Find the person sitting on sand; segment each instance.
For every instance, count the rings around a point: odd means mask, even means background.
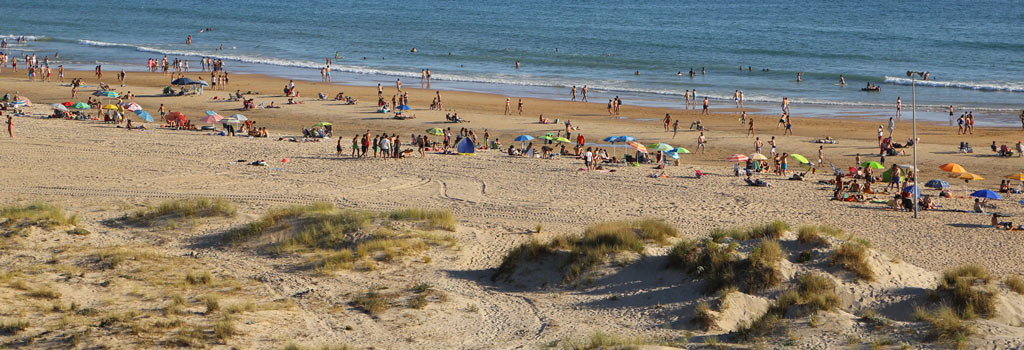
[[[984,208],[980,199],[976,198],[975,197],[973,208],[974,212],[979,213],[985,213]]]
[[[540,116],[539,114],[539,123],[542,124],[550,124],[551,122],[551,121],[543,117],[542,113]]]
[[[1011,222],[1000,222],[999,219],[1001,216],[997,213],[993,213],[991,219],[991,225],[995,228],[1000,229],[1009,230],[1013,228],[1013,223]]]
[[[923,210],[932,210],[936,209],[936,207],[932,198],[930,195],[924,195],[926,196],[922,196],[922,198],[919,204],[919,207]]]

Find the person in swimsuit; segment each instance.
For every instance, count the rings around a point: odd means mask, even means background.
[[[7,116],[6,125],[7,123],[7,129],[9,134],[9,138],[13,138],[13,121],[12,116]]]
[[[706,139],[703,132],[701,132],[697,139],[697,147],[695,151],[705,152],[705,149]]]

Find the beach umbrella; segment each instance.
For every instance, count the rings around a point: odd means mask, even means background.
[[[142,107],[136,103],[134,102],[130,102],[132,103],[127,103],[123,104],[123,106],[126,110],[133,111],[142,110]]]
[[[801,163],[809,163],[809,161],[803,156],[799,154],[792,154],[788,155],[792,158],[793,158]]]
[[[868,168],[881,169],[885,168],[883,165],[877,162],[873,161],[867,161],[869,162],[864,162],[860,165],[863,167]]]
[[[555,139],[555,138],[549,135],[545,135],[538,138],[550,141]]]
[[[660,152],[665,152],[676,149],[676,148],[668,144],[662,143],[654,143],[656,144],[649,145],[647,146],[649,150]]]
[[[179,112],[171,112],[164,116],[167,121],[176,121],[183,122],[187,120],[187,118],[183,113]]]
[[[558,142],[571,143],[572,141],[566,138],[562,137],[556,137],[558,138],[554,138],[554,141]]]
[[[682,147],[679,147],[674,150],[673,149],[673,153],[679,153],[688,154],[692,152]]]
[[[993,191],[986,189],[982,190],[981,190],[971,193],[971,197],[991,199],[1002,199],[1002,197],[997,193]]]
[[[248,120],[248,118],[241,114],[234,114],[224,119],[223,121],[229,123],[240,123]]]
[[[320,122],[318,123],[313,125],[312,127],[317,127],[332,126],[333,124],[329,122]]]
[[[734,162],[746,162],[749,158],[749,157],[743,154],[734,154],[726,158],[727,161]]]
[[[91,106],[85,103],[81,102],[77,102],[70,106],[69,107],[69,108],[76,109],[89,109],[92,107]]]
[[[520,135],[515,138],[514,141],[519,142],[525,142],[535,139],[531,136],[527,135]]]
[[[120,96],[119,94],[113,91],[107,90],[103,90],[101,91],[97,91],[92,94],[95,96],[112,98],[116,98]]]
[[[22,107],[27,107],[28,105],[23,101],[15,101],[10,103],[10,105],[13,107],[21,108]]]
[[[396,109],[401,110],[408,110],[412,109],[408,106],[403,104],[397,107],[396,108]]]
[[[937,179],[935,179],[928,181],[925,185],[925,187],[933,188],[938,189],[946,189],[950,187],[950,185],[945,181]]]
[[[663,153],[668,157],[675,159],[679,159],[680,157],[678,153],[679,152],[668,151]]]
[[[939,168],[942,170],[956,174],[962,173],[966,173],[966,171],[961,165],[954,163],[948,163],[941,165]]]
[[[205,87],[207,86],[211,86],[206,81],[202,80],[196,80],[198,81],[194,81],[190,84],[195,85],[200,85]]]
[[[149,113],[145,111],[140,109],[141,110],[135,110],[134,113],[140,118],[141,118],[147,122],[153,122],[154,118]]]
[[[916,172],[917,170],[913,165],[907,164],[898,164],[897,167],[904,169],[906,169],[911,170]]]
[[[444,129],[438,128],[432,128],[426,130],[427,133],[436,136],[440,136],[444,135]]]
[[[636,140],[636,138],[631,136],[620,136],[617,138],[617,142],[631,142]]]
[[[107,104],[102,107],[102,109],[109,110],[118,110],[122,107],[120,107],[114,104]]]
[[[189,85],[194,83],[195,82],[188,78],[179,78],[174,80],[170,83],[173,85]]]
[[[768,158],[762,154],[758,153],[755,153],[750,155],[750,159],[757,160],[767,160]]]
[[[72,102],[68,101],[69,102],[65,102],[61,104],[66,107],[70,107],[76,103]]]
[[[920,196],[920,190],[917,186],[913,185],[905,187],[901,190],[901,192],[906,193],[912,193],[912,195],[916,198]]]
[[[208,115],[200,119],[201,123],[214,124],[220,122],[223,118],[224,117],[218,114],[214,114],[210,115]]]
[[[613,143],[613,144],[620,141],[618,141],[620,137],[621,136],[611,136],[604,138],[603,141]]]
[[[648,151],[646,147],[645,146],[634,141],[629,141],[625,143],[630,147],[642,152],[646,152]]]
[[[1004,177],[1012,180],[1023,181],[1024,181],[1024,173],[1016,173],[1018,174],[1014,174],[1006,176]]]
[[[959,176],[960,179],[966,180],[964,181],[977,180],[981,180],[985,179],[981,176],[976,174],[966,173],[964,173]]]
[[[67,111],[68,111],[67,107],[61,104],[55,103],[56,104],[51,104],[51,107],[56,110]]]
[[[31,100],[26,97],[22,96],[19,96],[15,101],[15,102],[19,102],[25,104],[25,105],[30,107],[33,105],[31,101]]]

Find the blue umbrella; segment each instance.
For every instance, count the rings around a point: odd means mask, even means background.
[[[188,85],[196,83],[192,80],[188,78],[179,78],[174,80],[170,83],[173,85]]]
[[[910,193],[912,193],[915,198],[920,196],[920,190],[917,186],[913,185],[912,186],[908,186],[904,188],[903,188],[901,192]]]
[[[133,112],[139,117],[143,119],[147,122],[153,122],[154,118],[147,112],[143,110],[137,110]]]
[[[211,110],[207,110],[206,113],[208,115],[217,115],[218,113],[216,112]]]
[[[613,143],[618,142],[618,139],[621,137],[619,136],[611,136],[604,138],[603,141]]]
[[[618,136],[617,142],[628,142],[635,141],[636,139],[635,137],[629,136],[620,136],[619,138]]]
[[[980,190],[975,192],[971,194],[971,198],[972,197],[991,199],[1002,199],[1002,197],[997,193],[993,191],[986,189],[984,190]]]
[[[396,108],[396,109],[403,110],[410,110],[411,108],[409,106],[405,105],[401,105],[397,107]]]
[[[535,139],[531,136],[527,135],[520,135],[513,140],[519,142],[524,142],[529,141]]]
[[[199,81],[194,81],[190,84],[197,85],[206,86],[210,86],[209,83],[206,82],[202,80],[197,80]]]
[[[671,157],[673,159],[679,159],[680,157],[678,153],[679,152],[672,151],[668,151],[664,153],[667,157]]]
[[[939,189],[947,189],[951,186],[945,181],[937,179],[935,179],[928,181],[925,185],[925,187]]]

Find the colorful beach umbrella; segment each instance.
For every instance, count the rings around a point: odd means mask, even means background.
[[[27,106],[31,107],[33,104],[31,100],[26,97],[22,96],[20,96],[13,102],[19,102],[24,104]]]
[[[764,155],[760,153],[755,153],[750,155],[750,159],[757,160],[767,160],[768,158]]]
[[[572,141],[566,138],[562,137],[558,137],[554,138],[554,141],[558,142],[571,143]]]
[[[440,136],[444,135],[444,130],[440,128],[432,128],[426,130],[427,133],[436,136]]]
[[[673,153],[679,153],[688,154],[692,152],[687,149],[682,147],[679,147],[674,150],[673,149]]]
[[[238,123],[243,122],[248,120],[248,118],[241,114],[234,114],[224,119],[224,122],[233,123]]]
[[[408,110],[412,109],[407,105],[404,105],[404,104],[397,107],[396,108],[396,109],[401,110]]]
[[[676,148],[668,144],[662,143],[656,143],[651,145],[647,146],[649,150],[657,152],[666,152],[674,149]]]
[[[629,141],[625,143],[630,147],[642,152],[646,152],[648,151],[646,147],[645,146],[634,141]]]
[[[966,181],[975,180],[984,180],[984,177],[981,176],[976,174],[966,173],[964,173],[959,176],[959,179],[962,179]]]
[[[199,120],[203,123],[211,124],[215,124],[221,121],[224,117],[218,114],[213,114],[211,115],[207,115]]]
[[[956,174],[962,173],[966,173],[966,171],[961,165],[954,163],[948,163],[941,165],[939,168],[942,170]]]
[[[950,185],[945,181],[937,179],[935,179],[928,181],[925,185],[925,187],[939,189],[946,189],[950,187]]]
[[[62,105],[66,107],[70,107],[76,103],[72,102],[68,101],[69,102],[63,102]]]
[[[142,107],[136,103],[134,102],[130,102],[132,103],[124,103],[123,106],[126,110],[133,111],[142,110]]]
[[[734,162],[746,162],[749,158],[749,157],[743,154],[734,154],[726,158],[727,161]]]
[[[206,81],[202,80],[196,80],[198,81],[194,81],[190,84],[195,85],[200,85],[205,87],[210,86]]]
[[[971,197],[991,199],[1002,199],[1002,197],[997,193],[993,191],[986,189],[982,190],[981,190],[971,193]]]
[[[1018,174],[1014,174],[1006,176],[1004,177],[1012,180],[1023,181],[1024,181],[1024,173],[1016,173]]]
[[[789,156],[794,159],[800,162],[801,163],[809,163],[809,161],[803,156],[799,154],[790,154]]]
[[[165,115],[165,119],[168,121],[176,121],[183,122],[187,120],[187,118],[183,113],[179,112],[171,112]]]
[[[603,141],[613,143],[613,144],[620,141],[619,140],[620,136],[609,136],[605,138],[604,137]]]
[[[912,193],[912,194],[915,198],[920,196],[920,190],[917,186],[911,185],[912,186],[907,186],[902,189],[901,192],[904,193]]]
[[[861,166],[866,168],[883,169],[884,167],[883,165],[878,162],[873,161],[869,161],[867,162],[862,162]]]
[[[617,138],[617,142],[631,142],[636,140],[636,138],[631,136],[620,136]]]
[[[519,135],[521,136],[517,136],[513,141],[520,142],[526,142],[534,139],[532,136],[528,135]]]
[[[550,141],[554,140],[555,138],[549,135],[545,135],[538,138]]]
[[[92,107],[91,106],[85,103],[81,102],[77,102],[70,106],[69,107],[69,108],[74,109],[83,109],[81,110],[89,109]]]
[[[97,91],[92,94],[95,96],[112,98],[116,98],[120,96],[119,94],[113,91],[107,90],[100,90],[102,91]]]
[[[141,118],[147,122],[153,122],[154,118],[147,112],[143,110],[134,110],[136,111],[132,111],[140,118]]]
[[[56,110],[67,111],[68,111],[68,108],[65,106],[61,104],[57,103],[53,104],[51,104],[51,107]]]
[[[107,110],[118,110],[122,108],[114,104],[107,104],[102,107],[102,109]]]

